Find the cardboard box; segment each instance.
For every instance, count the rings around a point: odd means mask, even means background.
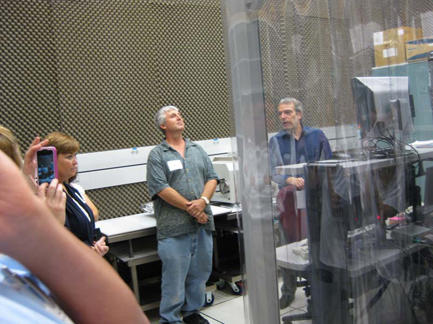
[[[422,38],[422,29],[403,26],[402,27],[390,29],[383,31],[374,33],[373,35],[375,59],[375,65],[380,66],[398,64],[406,62],[406,42]]]
[[[430,56],[430,52],[433,52],[433,38],[426,38],[422,39],[419,39],[407,42],[406,45],[406,57],[408,62],[427,60],[428,60]]]

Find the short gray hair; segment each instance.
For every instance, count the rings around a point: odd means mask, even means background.
[[[302,102],[301,102],[295,98],[291,97],[286,97],[282,99],[281,99],[278,105],[279,106],[282,104],[293,104],[295,108],[295,111],[302,113],[303,113],[303,106]]]
[[[160,130],[165,134],[165,132],[160,126],[164,124],[166,120],[166,112],[167,112],[171,110],[179,111],[180,110],[176,107],[172,105],[161,107],[155,115],[155,121],[156,127]]]

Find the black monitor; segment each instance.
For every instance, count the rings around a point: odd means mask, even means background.
[[[382,145],[390,145],[392,149],[404,149],[405,144],[412,140],[413,128],[412,112],[410,101],[408,77],[356,77],[352,79],[352,90],[357,110],[357,118],[361,134],[361,138],[365,140],[374,139],[382,139]]]
[[[357,118],[361,134],[361,139],[363,146],[363,156],[372,159],[400,156],[404,154],[416,154],[406,145],[411,143],[414,130],[412,115],[412,106],[409,91],[409,77],[387,77],[356,77],[352,79],[352,90],[357,112]],[[418,199],[418,193],[415,183],[415,172],[413,164],[397,164],[378,170],[377,186],[381,192],[381,205],[390,207],[383,210],[384,218],[390,217],[394,213],[402,212],[409,206],[416,206]],[[418,216],[414,212],[413,221]]]

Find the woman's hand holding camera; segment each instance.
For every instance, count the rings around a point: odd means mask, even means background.
[[[60,222],[63,226],[65,222],[66,195],[63,190],[63,186],[59,183],[57,179],[53,179],[50,184],[44,183],[38,187],[37,195],[41,200],[45,202],[46,205],[54,215],[56,219]]]

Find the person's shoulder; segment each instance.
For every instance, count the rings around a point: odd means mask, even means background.
[[[287,134],[287,131],[283,130],[280,130],[279,132],[273,135],[270,139],[270,141],[274,141],[277,140],[282,137],[286,134]]]
[[[312,127],[307,126],[303,126],[303,131],[306,133],[312,133],[317,131],[318,130],[320,129]]]
[[[153,151],[157,151],[163,149],[166,145],[165,143],[167,142],[163,141],[153,147],[151,151],[151,152]]]
[[[82,186],[75,182],[71,182],[70,185],[71,186],[77,190],[83,197],[85,193],[85,189]]]
[[[162,154],[162,150],[160,146],[162,144],[158,144],[160,145],[157,145],[153,148],[151,150],[148,155],[147,160],[147,167],[149,167],[152,165],[153,165],[158,162],[161,158]]]
[[[194,141],[192,141],[192,140],[188,138],[184,138],[185,144],[190,146],[194,146],[201,147],[199,144]]]
[[[158,144],[150,150],[149,155],[149,156],[159,154],[168,148],[166,144],[164,144],[164,141]]]
[[[271,150],[274,146],[275,146],[278,141],[278,137],[277,135],[279,134],[276,134],[271,137],[270,138],[268,142],[268,144]]]
[[[324,133],[321,129],[312,127],[305,126],[304,128],[304,132],[307,134],[324,135]]]
[[[187,138],[185,138],[185,140],[186,146],[191,147],[193,147],[201,151],[206,153],[206,152],[203,147],[199,144]]]

